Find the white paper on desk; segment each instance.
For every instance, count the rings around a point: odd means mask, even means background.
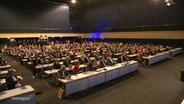
[[[22,85],[19,83],[18,82],[15,86],[17,89],[17,87],[21,87]]]

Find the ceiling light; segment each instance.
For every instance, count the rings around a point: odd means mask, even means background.
[[[171,4],[169,3],[167,3],[167,6],[171,6]]]
[[[167,6],[171,6],[175,4],[174,0],[165,0]]]
[[[71,3],[75,4],[77,1],[75,0],[71,0]]]

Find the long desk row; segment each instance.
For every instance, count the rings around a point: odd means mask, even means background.
[[[172,49],[168,51],[171,52],[172,57],[173,56],[177,55],[181,53],[183,53],[183,48],[174,48],[176,49]]]
[[[35,90],[29,85],[25,85],[27,86],[16,88],[14,89],[1,92],[0,93],[0,104],[36,104],[35,94]]]
[[[151,56],[143,57],[143,59],[147,60],[147,64],[150,65],[160,61],[166,59],[170,57],[170,53],[168,52],[164,52],[157,54],[153,56]]]
[[[55,74],[60,70],[58,69],[50,69],[52,70],[48,70],[44,71],[47,75]],[[87,65],[83,64],[78,67],[83,68],[87,67]],[[70,70],[68,67],[67,70]],[[74,66],[71,67],[74,68]]]
[[[150,65],[160,61],[171,57],[172,56],[174,56],[183,52],[183,49],[181,48],[176,48],[165,52],[159,53],[155,55],[151,56],[143,57],[143,59],[147,60],[147,64]]]
[[[48,64],[38,65],[34,67],[37,69],[45,68],[52,67],[54,63],[50,63]],[[77,58],[76,60],[72,60],[71,63],[74,63],[78,61]],[[59,62],[60,65],[63,65],[63,62]]]
[[[81,74],[72,75],[70,79],[58,79],[60,82],[64,84],[65,95],[67,96],[68,95],[84,90],[97,85],[102,83],[107,82],[111,80],[122,76],[127,74],[138,70],[138,66],[139,66],[137,61],[129,61],[128,63],[126,62],[114,65],[115,66],[110,66],[98,69],[96,70],[98,71],[91,71],[80,73]]]

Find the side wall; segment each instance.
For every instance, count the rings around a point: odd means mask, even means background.
[[[40,36],[45,37],[45,36],[48,37],[82,37],[83,35],[84,34],[74,33],[0,33],[0,38],[39,38]]]
[[[105,38],[115,38],[122,39],[120,38],[125,39],[184,39],[184,31],[142,31],[144,32],[140,31],[142,32],[113,32],[99,33],[101,34],[95,33],[86,33],[84,34],[84,38],[91,38],[95,35],[98,34],[96,35],[101,35],[98,37]]]

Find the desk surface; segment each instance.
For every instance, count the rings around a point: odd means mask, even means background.
[[[59,70],[60,69],[54,69],[50,70],[44,71],[47,75],[48,73],[48,75],[57,73]],[[78,67],[83,68],[84,68],[88,65],[83,64]],[[68,67],[67,70],[70,70]],[[71,67],[74,68],[74,66]]]
[[[143,56],[144,59],[149,59],[157,57],[163,55],[169,54],[169,52],[160,52],[162,53],[158,53],[155,55],[145,56],[147,57]]]
[[[118,56],[123,54],[121,53],[115,53],[114,55]]]
[[[127,57],[131,57],[129,58],[134,57],[138,56],[138,54],[130,54],[132,55],[127,55]]]
[[[181,104],[184,104],[184,100],[183,100]]]
[[[10,98],[13,97],[25,94],[34,92],[35,90],[29,85],[26,86],[17,88],[14,89],[1,92],[0,93],[0,100],[5,100]]]
[[[0,71],[0,75],[8,74],[8,70],[3,70],[5,71]]]
[[[150,59],[156,57],[160,55],[169,54],[171,52],[180,50],[183,51],[183,48],[175,48],[173,49],[172,49],[168,51],[159,53],[155,55],[151,55],[146,57],[142,57],[145,59]]]
[[[126,66],[125,64],[128,62],[124,62],[124,63],[113,65],[115,66],[109,66],[102,68],[96,70],[98,71],[91,71],[80,73],[75,75],[71,75],[71,78],[69,79],[57,79],[63,83],[69,83],[74,81],[83,79],[88,77],[92,77],[91,76],[103,73],[113,70]],[[137,61],[129,61],[127,65],[130,65],[138,63]],[[105,69],[107,70],[102,70]]]
[[[10,68],[12,66],[10,65],[6,65],[4,66],[0,66],[0,69],[5,68]]]

